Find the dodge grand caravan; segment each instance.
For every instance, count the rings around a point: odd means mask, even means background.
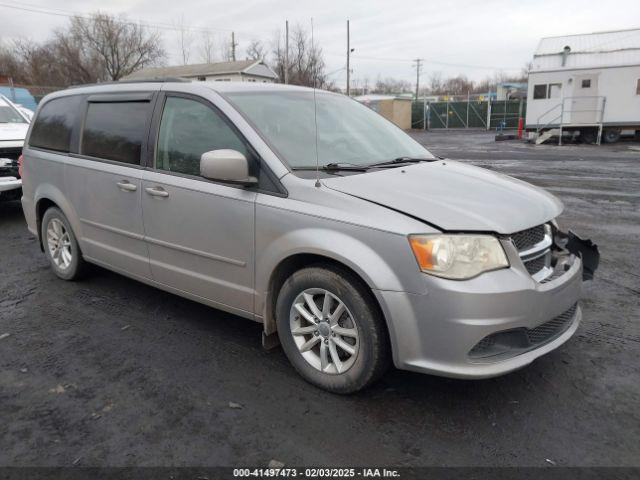
[[[391,360],[397,368],[459,378],[488,378],[521,368],[569,340],[582,320],[579,302],[582,280],[592,276],[599,260],[596,245],[560,230],[556,218],[564,208],[559,200],[542,190],[512,178],[436,156],[373,111],[345,96],[298,87],[247,83],[158,81],[80,87],[49,95],[40,104],[23,150],[23,206],[29,230],[37,236],[56,276],[69,281],[81,276],[87,261],[184,297],[263,323],[263,342],[267,348],[281,344],[292,365],[308,382],[337,393],[355,392],[379,378]]]

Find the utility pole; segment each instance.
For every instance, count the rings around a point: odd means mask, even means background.
[[[350,55],[351,51],[350,46],[350,39],[349,20],[347,20],[347,55],[346,70],[347,68],[346,77],[346,95],[350,97]]]
[[[285,50],[284,73],[284,83],[287,84],[289,83],[288,73],[289,63],[289,24],[287,19],[285,25]]]
[[[231,37],[232,35],[231,46],[232,61],[236,61],[236,48],[237,44],[235,41],[235,32],[232,32]]]
[[[419,58],[414,60],[415,64],[414,66],[416,69],[416,89],[415,96],[416,100],[418,99],[419,95],[419,89],[420,75],[422,67],[421,63],[423,60]]]

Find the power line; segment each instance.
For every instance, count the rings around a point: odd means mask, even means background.
[[[425,64],[429,64],[447,66],[461,68],[465,68],[489,70],[496,70],[511,71],[520,70],[522,67],[511,67],[485,66],[469,64],[445,62],[427,58],[422,58],[421,61]],[[415,59],[405,58],[376,57],[372,56],[351,55],[353,59],[360,60],[390,62],[407,63],[415,61]],[[340,54],[326,53],[326,55],[333,56],[344,56]]]
[[[138,25],[149,28],[153,28],[162,30],[179,31],[185,30],[204,33],[228,32],[233,32],[235,29],[198,27],[194,26],[176,25],[160,22],[153,22],[142,20],[133,21],[114,18],[114,22],[122,24]],[[0,2],[0,7],[40,14],[70,18],[78,17],[85,19],[92,18],[89,14],[51,7],[43,7],[31,4],[13,5]],[[420,61],[425,64],[429,64],[460,68],[464,68],[488,70],[516,71],[522,68],[509,68],[493,66],[485,66],[469,64],[445,62],[438,60],[423,58]],[[356,60],[407,63],[414,61],[414,59],[404,58],[398,58],[352,55]],[[344,54],[339,54],[325,53],[326,55],[344,57]],[[248,33],[240,31],[250,36],[255,34],[255,32]]]
[[[121,24],[140,25],[149,28],[154,28],[164,30],[170,30],[175,31],[186,30],[205,33],[226,32],[232,32],[234,29],[216,28],[211,28],[191,26],[180,26],[159,22],[151,22],[143,20],[131,21],[133,20],[121,20],[114,17],[114,21]],[[77,17],[90,20],[91,16],[85,13],[77,12],[55,8],[35,6],[37,5],[21,4],[27,6],[20,6],[0,3],[0,7],[29,12],[61,17],[72,18]]]

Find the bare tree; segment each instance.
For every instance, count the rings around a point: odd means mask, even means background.
[[[68,35],[80,42],[85,54],[91,58],[95,58],[104,68],[107,79],[116,80],[148,65],[153,65],[164,58],[165,53],[160,44],[160,37],[158,33],[147,32],[141,25],[126,21],[124,17],[118,18],[97,12],[89,18],[73,17],[71,23]]]
[[[11,74],[15,81],[33,85],[50,86],[67,86],[73,84],[94,83],[104,78],[105,70],[96,57],[90,55],[79,40],[67,35],[57,32],[53,40],[40,44],[24,39],[14,41],[10,51],[13,57],[12,63],[14,70]]]
[[[215,42],[213,36],[209,31],[205,31],[202,35],[200,47],[200,56],[201,60],[205,63],[213,63],[215,60],[215,53],[214,55],[215,47]]]
[[[188,64],[191,52],[191,46],[193,42],[193,35],[191,31],[186,27],[184,20],[184,15],[181,15],[179,22],[176,23],[176,27],[179,45],[182,58],[183,66]]]
[[[255,60],[259,60],[264,61],[267,53],[264,44],[259,40],[253,39],[250,43],[246,50],[246,54],[249,59]]]
[[[300,25],[296,25],[291,31],[290,36],[288,75],[290,84],[309,86],[315,86],[321,88],[330,88],[325,71],[325,64],[322,53],[322,49],[316,44],[312,46],[307,32]],[[279,75],[280,79],[284,79],[285,59],[285,50],[280,33],[278,32],[275,37],[273,45],[274,68]]]
[[[372,93],[383,94],[390,94],[407,93],[413,91],[414,87],[409,81],[397,79],[390,77],[384,78],[384,79],[380,76],[378,76],[375,84],[372,90]]]
[[[443,85],[442,73],[438,71],[434,71],[429,75],[428,84],[428,88],[430,93],[435,94],[441,93]]]
[[[224,62],[225,61],[232,61],[233,57],[232,52],[232,48],[231,39],[226,40],[226,36],[220,43],[219,48],[220,50],[220,54]]]
[[[23,83],[28,83],[30,79],[29,78],[24,61],[18,53],[15,43],[7,45],[3,42],[0,45],[0,74],[7,76],[12,78],[14,82]]]

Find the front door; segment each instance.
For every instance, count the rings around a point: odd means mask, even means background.
[[[223,307],[253,313],[254,229],[254,205],[256,193],[242,187],[217,183],[200,177],[199,162],[203,152],[219,149],[234,149],[251,158],[251,150],[217,109],[203,99],[179,94],[167,94],[164,100],[155,149],[155,168],[145,172],[142,184],[142,202],[144,223],[153,279],[176,289],[208,300]]]
[[[598,75],[589,74],[587,75],[575,75],[573,85],[573,93],[569,103],[570,117],[570,124],[593,124],[599,122],[601,100],[598,96]],[[564,108],[567,109],[567,104]]]

